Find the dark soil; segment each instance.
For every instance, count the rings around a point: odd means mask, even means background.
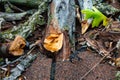
[[[79,56],[84,60],[78,61],[77,61],[74,63],[69,62],[69,61],[64,62],[60,61],[62,62],[56,62],[55,73],[55,75],[54,80],[80,80],[80,78],[96,64],[96,63],[102,58],[94,53],[92,53],[88,51],[85,52],[79,54]],[[51,69],[52,59],[47,58],[44,56],[39,56],[42,55],[41,53],[37,58],[32,64],[31,67],[29,67],[23,75],[26,77],[26,80],[53,80],[51,79],[50,79],[50,75],[53,75],[49,73],[51,73]],[[109,63],[102,63],[100,64],[83,79],[85,80],[115,80],[116,69],[108,64]]]
[[[80,80],[81,77],[87,72],[102,58],[99,54],[92,52],[88,50],[84,52],[78,54],[79,57],[83,59],[79,61],[75,61],[72,63],[69,61],[64,61],[64,62],[62,61],[56,62],[54,68],[52,65],[53,63],[52,64],[52,60],[51,58],[47,58],[45,55],[41,54],[39,54],[39,55],[35,61],[34,61],[30,67],[26,69],[26,70],[23,74],[24,77],[26,77],[26,80]],[[110,65],[106,62],[105,63],[101,63],[87,75],[84,79],[85,80],[115,80],[116,68]],[[30,37],[30,39],[29,40],[33,42],[38,38],[40,38],[40,35],[41,34],[38,29],[33,33],[33,36],[35,37]],[[51,70],[52,68],[50,67],[52,67],[55,69],[52,73]],[[39,34],[35,34],[38,33],[39,33]]]
[[[94,52],[92,52],[89,50],[87,50],[87,51],[79,53],[78,56],[81,58],[83,58],[79,61],[75,60],[73,63],[69,61],[58,61],[53,65],[52,59],[51,58],[47,58],[45,55],[41,54],[38,55],[36,60],[32,63],[30,67],[26,69],[26,70],[22,75],[25,79],[26,80],[80,80],[82,76],[92,68],[95,64],[99,62],[102,57],[98,54]],[[84,79],[85,80],[115,80],[115,76],[116,72],[117,71],[115,67],[110,65],[106,62],[105,63],[101,63],[87,75]],[[42,35],[43,37],[44,26],[39,27],[39,25],[37,28],[32,34],[28,39],[27,37],[27,41],[31,43],[30,44],[34,43],[36,40],[41,39]],[[36,51],[34,49],[34,52],[38,52],[37,48]]]

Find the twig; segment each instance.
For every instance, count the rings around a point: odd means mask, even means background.
[[[14,9],[21,11],[19,12],[23,12],[25,11],[21,9],[12,4],[8,1],[7,1],[10,7]]]
[[[27,54],[28,55],[36,48],[34,47],[31,49],[30,50]]]
[[[102,61],[110,54],[108,53],[101,59],[100,60],[100,61],[94,65],[91,69],[82,76],[80,80],[83,80],[85,76],[86,77],[94,68],[98,67],[96,66],[99,65],[101,62]]]
[[[112,49],[104,56],[102,57],[104,58],[100,59],[100,61],[94,65],[91,69],[82,76],[80,80],[83,80],[85,76],[86,77],[94,68],[98,67],[96,66],[99,65],[101,62],[102,61],[107,57],[110,53],[111,52],[115,49],[117,48],[115,47]]]

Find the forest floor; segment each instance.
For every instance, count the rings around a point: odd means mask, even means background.
[[[54,80],[76,80],[80,80],[82,76],[90,70],[93,66],[99,62],[102,57],[98,54],[95,52],[91,50],[87,49],[86,51],[82,52],[81,52],[77,55],[81,58],[83,58],[79,61],[77,60],[72,63],[69,61],[56,61],[56,63],[54,67],[54,73],[51,72],[51,70],[53,66],[50,64],[53,64],[51,58],[47,58],[45,55],[41,54],[38,55],[36,60],[34,61],[30,67],[26,69],[26,70],[23,74],[22,76],[26,78],[26,80],[53,80],[52,78],[54,78]],[[114,66],[112,66],[108,63],[103,60],[100,64],[89,73],[83,80],[115,80],[115,77],[117,70]],[[34,37],[32,37],[28,40],[32,41],[36,40],[39,36],[40,37],[41,32],[37,29],[33,34]],[[35,50],[34,52],[36,52]]]
[[[88,47],[87,48],[86,50],[78,53],[77,55],[80,59],[81,60],[73,59],[73,62],[69,61],[65,61],[59,60],[59,59],[55,61],[51,58],[47,57],[44,53],[45,52],[41,53],[39,48],[35,48],[31,53],[33,54],[40,53],[36,56],[38,57],[33,61],[29,67],[25,69],[25,70],[19,78],[19,80],[115,80],[116,78],[116,76],[115,76],[118,70],[116,66],[109,63],[109,60],[103,59],[103,56],[102,56],[98,53],[103,50],[104,51],[103,47],[105,46],[101,44],[100,45],[100,40],[103,44],[105,42],[101,40],[111,40],[109,41],[111,42],[106,42],[105,44],[107,47],[107,48],[112,46],[111,41],[113,43],[112,49],[115,46],[120,38],[119,34],[120,34],[120,32],[118,33],[114,33],[108,34],[103,32],[103,35],[98,35],[102,33],[102,30],[104,30],[104,29],[103,25],[102,28],[100,25],[100,28],[89,28],[88,32],[91,31],[95,32],[94,31],[94,30],[98,31],[99,34],[95,34],[95,38],[97,36],[102,36],[95,40],[93,40],[94,43],[94,41],[98,42],[98,44],[97,48],[92,49]],[[28,41],[30,45],[31,44],[35,43],[38,40],[42,40],[42,39],[44,36],[44,34],[43,34],[47,25],[47,23],[46,24],[41,26],[37,25],[36,26],[36,30],[25,40]],[[83,36],[81,33],[80,23],[77,22],[79,22],[77,19],[76,24],[76,32],[78,36],[76,36],[76,41],[78,41],[76,44],[76,49],[79,49],[81,46],[81,39],[84,43],[85,39],[83,41]],[[13,23],[9,22],[5,24],[4,25],[0,31],[4,31],[13,28]],[[117,30],[120,31],[120,27],[120,23],[119,23],[115,25]],[[15,25],[17,25],[20,23],[22,23],[22,21],[18,21]],[[2,75],[0,70],[0,80],[3,76],[3,73]],[[10,74],[10,68],[9,71],[6,73]],[[119,53],[117,56],[117,59],[120,55]],[[97,46],[93,43],[93,48],[94,46]],[[24,50],[27,52],[30,50]],[[84,37],[88,39],[86,36]],[[98,52],[96,51],[94,50],[98,50]],[[47,14],[43,14],[46,15],[47,17]],[[114,53],[116,51],[112,52]],[[114,55],[113,54],[109,54],[112,55]],[[15,64],[17,63],[18,65],[17,61]],[[10,65],[6,66],[9,67],[9,66]],[[6,74],[5,74],[5,75],[9,76]],[[87,75],[85,74],[88,73]],[[45,20],[47,21],[47,19]],[[114,28],[114,24],[113,26]],[[88,37],[90,37],[89,35]],[[110,50],[109,48],[108,50]],[[106,36],[106,39],[105,38]],[[102,59],[104,60],[101,60]]]
[[[81,77],[82,77],[95,65],[101,60],[102,56],[101,56],[97,53],[96,52],[91,50],[92,49],[87,48],[87,50],[82,52],[79,52],[78,57],[82,58],[80,59],[82,60],[74,60],[73,62],[67,61],[57,61],[54,63],[52,62],[52,58],[49,58],[44,55],[44,52],[43,54],[39,53],[39,54],[35,60],[31,64],[31,66],[26,69],[22,74],[20,77],[23,80],[81,80]],[[111,65],[107,62],[104,60],[99,64],[86,76],[85,76],[82,80],[115,80],[115,76],[117,72],[117,71],[116,67]],[[42,34],[44,30],[46,25],[42,25],[44,26],[38,26],[34,32],[33,32],[31,36],[27,38],[27,40],[29,43],[33,43],[37,40],[42,39],[40,38],[44,36]],[[37,49],[33,50],[31,53],[35,54],[40,51]],[[11,28],[10,24],[7,24],[3,27],[6,28]],[[77,29],[78,31],[80,30],[78,29]],[[79,34],[81,35],[80,32]]]

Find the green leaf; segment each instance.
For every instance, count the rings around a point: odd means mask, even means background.
[[[92,27],[92,28],[97,27],[98,27],[101,22],[103,22],[103,26],[107,26],[108,24],[108,18],[98,10],[94,7],[92,8],[93,10],[88,9],[82,10],[81,11],[84,15],[85,13],[85,19],[93,18]]]

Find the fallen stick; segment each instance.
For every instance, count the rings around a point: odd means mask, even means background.
[[[109,54],[109,53],[115,49],[117,48],[115,47],[111,50],[104,56],[102,57],[104,58],[100,59],[100,61],[94,65],[91,69],[82,76],[80,80],[83,80],[89,73],[101,63]]]
[[[106,55],[97,63],[87,72],[82,76],[80,80],[83,80],[93,69],[97,67],[97,64],[98,66],[101,62],[102,61],[109,55],[109,53]]]
[[[25,69],[29,67],[31,64],[36,58],[38,53],[36,54],[30,54],[27,56],[26,57],[26,58],[21,61],[16,67],[11,70],[11,72],[10,76],[4,78],[1,80],[15,80],[20,76],[23,71],[25,71]]]
[[[30,55],[30,53],[36,48],[34,47],[30,49],[26,54],[26,55],[20,57],[13,61],[8,64],[2,65],[0,68],[1,69],[7,66],[7,65],[15,63],[15,62],[23,60],[26,56]]]

